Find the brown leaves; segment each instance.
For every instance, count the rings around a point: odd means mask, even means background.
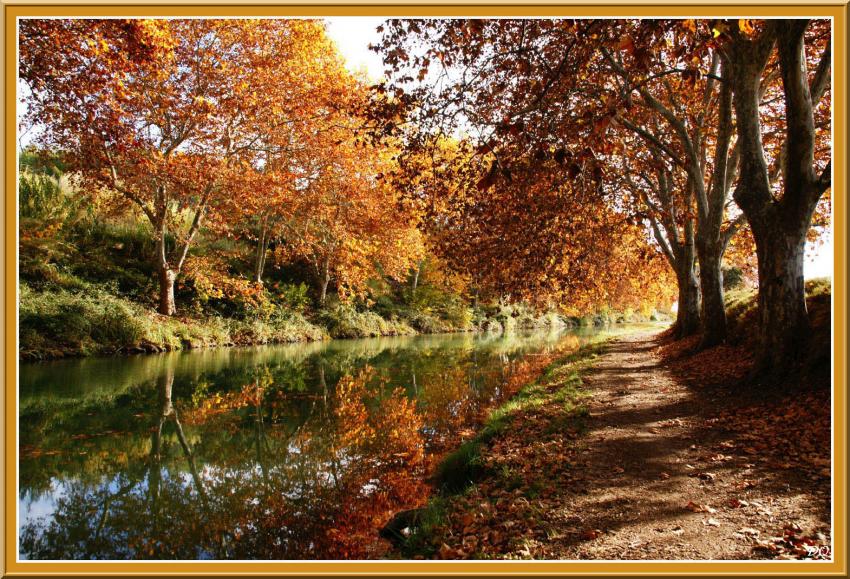
[[[710,472],[696,472],[698,473],[693,473],[688,476],[699,478],[698,479],[703,483],[712,483],[715,481],[716,475]]]
[[[759,539],[761,534],[758,530],[750,528],[743,528],[738,530],[735,535],[740,540],[756,541],[753,547],[755,551],[772,558],[783,559],[801,559],[830,560],[832,556],[831,547],[829,539],[824,533],[816,530],[806,534],[797,523],[790,522],[785,524],[781,536],[777,536],[766,539]]]
[[[498,164],[496,160],[492,161],[488,170],[484,177],[481,178],[476,185],[479,191],[487,191],[495,184],[498,173]]]
[[[717,512],[717,510],[707,505],[700,505],[693,502],[689,501],[685,508],[690,511],[697,513],[707,513],[712,514]]]

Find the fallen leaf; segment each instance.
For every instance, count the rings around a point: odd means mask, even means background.
[[[711,507],[708,505],[701,505],[689,500],[689,503],[684,507],[688,510],[697,513],[703,512],[711,514],[718,512],[716,509]]]

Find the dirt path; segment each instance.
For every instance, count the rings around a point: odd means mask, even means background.
[[[581,442],[578,456],[588,483],[560,513],[564,540],[551,543],[551,554],[567,559],[748,559],[758,555],[757,541],[782,536],[787,526],[796,525],[804,531],[828,532],[828,486],[783,471],[779,475],[763,470],[755,454],[742,449],[734,434],[710,428],[714,414],[730,401],[711,394],[701,396],[675,378],[657,355],[658,335],[641,333],[614,341],[584,379],[591,394],[589,433]],[[574,529],[581,529],[577,541]]]
[[[706,388],[707,380],[691,380],[718,360],[743,354],[728,346],[678,360],[671,359],[664,336],[657,332],[631,335],[612,340],[583,376],[584,418],[575,422],[575,409],[557,395],[564,382],[555,371],[542,385],[550,394],[546,403],[514,415],[509,428],[488,446],[484,458],[489,474],[464,494],[449,499],[447,522],[430,539],[438,558],[626,559],[699,560],[774,558],[811,558],[810,545],[819,557],[830,546],[829,390],[791,396],[749,395],[728,383]]]

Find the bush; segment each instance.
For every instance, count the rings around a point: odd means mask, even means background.
[[[311,302],[309,294],[309,288],[305,283],[301,282],[300,284],[291,284],[285,283],[281,284],[275,283],[268,288],[277,302],[287,309],[293,312],[304,313],[309,306]]]
[[[328,334],[298,313],[279,312],[265,319],[239,320],[210,316],[199,320],[163,317],[127,299],[114,295],[114,287],[98,288],[77,279],[78,289],[35,291],[26,282],[20,285],[20,356],[25,359],[40,359],[76,355],[109,354],[123,352],[152,352],[237,344],[241,345],[324,340]]]
[[[320,312],[319,318],[327,328],[330,335],[335,338],[353,338],[372,337],[392,335],[411,335],[417,333],[414,329],[402,320],[386,320],[373,311],[360,312],[352,303],[341,303]]]
[[[303,341],[318,341],[327,339],[328,335],[324,329],[311,323],[299,313],[275,315],[266,320],[258,319],[232,322],[231,337],[234,344],[243,345],[275,343],[287,343]]]
[[[723,284],[723,290],[727,292],[738,289],[743,288],[744,284],[744,280],[743,271],[738,267],[733,266],[722,268]]]
[[[410,310],[406,314],[407,320],[411,326],[421,333],[431,334],[449,332],[453,331],[455,328],[450,322],[442,320],[436,316],[430,313]]]
[[[58,355],[110,353],[136,345],[146,337],[148,327],[144,322],[144,313],[140,307],[104,291],[87,287],[78,293],[66,290],[39,292],[32,291],[26,283],[20,285],[20,349],[22,356],[47,357]]]

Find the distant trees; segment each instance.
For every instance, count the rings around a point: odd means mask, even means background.
[[[422,244],[413,216],[400,208],[397,194],[384,177],[392,165],[387,152],[365,144],[358,146],[351,127],[329,129],[310,147],[310,158],[299,168],[295,195],[285,217],[280,222],[280,234],[284,242],[278,246],[277,252],[281,257],[302,259],[308,262],[314,273],[320,304],[325,304],[330,284],[333,280],[344,294],[363,294],[368,279],[378,272],[383,276],[403,281],[423,252]]]

